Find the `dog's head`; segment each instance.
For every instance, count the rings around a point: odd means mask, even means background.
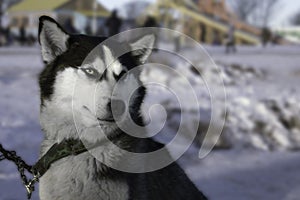
[[[39,81],[41,93],[41,113],[44,110],[51,111],[52,115],[62,119],[64,123],[73,122],[74,113],[80,118],[79,121],[86,127],[98,125],[106,126],[111,126],[115,124],[115,120],[112,114],[112,105],[118,105],[119,112],[129,111],[133,117],[139,115],[139,111],[144,95],[144,88],[140,87],[139,74],[135,73],[127,75],[127,71],[145,62],[151,52],[154,42],[154,35],[148,35],[144,36],[132,43],[121,43],[116,41],[112,41],[99,46],[107,38],[103,37],[95,37],[83,35],[73,35],[66,32],[56,21],[49,17],[41,16],[39,24],[39,40],[41,47],[42,58],[45,64],[45,68],[40,75]],[[118,81],[121,81],[119,92],[124,93],[131,92],[133,87],[138,87],[134,94],[130,100],[130,105],[126,105],[121,99],[117,99],[116,102],[112,102],[114,99],[112,95],[114,88]],[[121,48],[131,48],[132,50],[118,57],[115,56],[115,50]],[[93,54],[89,53],[94,49]],[[136,117],[137,122],[140,117]]]

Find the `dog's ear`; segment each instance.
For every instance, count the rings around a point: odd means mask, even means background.
[[[51,62],[58,56],[65,52],[67,49],[67,44],[69,36],[57,22],[53,19],[47,16],[41,16],[39,19],[39,42],[41,46],[42,57],[44,62],[47,64]]]
[[[122,70],[122,66],[118,61],[113,55],[110,49],[105,45],[103,45],[104,59],[106,67],[109,67],[110,71],[112,71],[115,75],[119,75],[120,74]]]
[[[132,43],[130,45],[132,49],[132,55],[136,57],[137,57],[141,64],[145,63],[148,58],[150,55],[153,49],[154,44],[155,40],[155,38],[153,34],[148,35],[144,36],[143,37]]]

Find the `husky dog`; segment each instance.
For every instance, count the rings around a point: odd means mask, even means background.
[[[41,100],[40,117],[41,127],[45,134],[44,140],[41,147],[41,156],[45,154],[52,145],[67,139],[83,140],[92,143],[101,138],[101,134],[105,134],[112,142],[102,144],[99,150],[97,158],[89,152],[68,156],[53,163],[50,168],[40,179],[40,200],[47,200],[169,200],[206,200],[205,196],[196,188],[176,162],[156,171],[144,173],[132,173],[119,171],[104,164],[108,162],[117,163],[122,157],[122,152],[111,143],[115,144],[122,148],[132,152],[149,152],[159,149],[165,146],[149,138],[139,138],[131,136],[119,129],[111,112],[111,95],[114,86],[128,70],[145,62],[150,54],[155,38],[151,34],[142,37],[131,44],[114,43],[119,49],[124,44],[130,47],[134,44],[146,48],[124,54],[118,58],[114,58],[114,48],[103,45],[102,52],[88,63],[83,63],[88,54],[107,38],[82,35],[73,35],[66,32],[56,21],[49,17],[43,15],[39,20],[39,42],[41,46],[41,52],[45,67],[40,75],[39,80]],[[139,87],[130,101],[129,109],[130,115],[136,123],[142,125],[143,121],[140,110],[145,94],[145,87]],[[84,100],[85,95],[74,95],[74,87],[75,83],[83,91],[93,90],[95,108]],[[127,76],[122,86],[122,92],[131,91],[130,88],[140,84],[138,75]],[[103,67],[113,60],[117,60],[108,68]],[[78,116],[77,126],[74,122],[74,113]]]

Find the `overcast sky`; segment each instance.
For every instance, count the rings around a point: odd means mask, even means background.
[[[290,19],[296,11],[299,11],[300,13],[300,0],[281,0],[281,1],[278,6],[278,11],[274,14],[273,19],[271,24],[274,26],[285,26],[289,24]],[[135,0],[97,0],[100,2],[106,7],[109,9],[113,9],[119,7],[123,4],[134,1]],[[156,0],[138,0],[141,1],[149,2],[153,2]]]
[[[281,1],[278,6],[278,10],[274,15],[274,19],[273,24],[277,26],[281,26],[288,25],[291,18],[297,11],[300,12],[300,0],[281,0]]]

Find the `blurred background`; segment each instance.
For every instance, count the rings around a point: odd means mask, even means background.
[[[235,37],[235,43],[239,45],[277,44],[293,44],[299,42],[299,29],[300,19],[299,4],[296,0],[292,0],[287,3],[279,0],[260,1],[254,0],[249,1],[245,0],[164,0],[157,1],[153,0],[144,0],[140,1],[128,0],[120,1],[90,0],[84,1],[76,0],[72,1],[64,0],[45,1],[39,0],[1,0],[1,45],[13,45],[18,43],[32,45],[35,43],[38,32],[38,17],[43,14],[48,15],[55,18],[71,32],[83,33],[95,35],[108,35],[113,26],[119,32],[129,29],[146,26],[156,26],[174,29],[183,32],[198,41],[206,44],[221,45],[225,43],[231,37],[228,28],[232,27]],[[113,25],[106,23],[108,18],[121,20]]]
[[[158,35],[157,46],[168,51],[156,50],[150,58],[150,62],[163,64],[175,69],[176,73],[161,67],[146,66],[141,77],[143,81],[158,81],[173,89],[176,94],[185,95],[185,91],[188,87],[181,77],[184,76],[195,92],[200,105],[192,105],[188,98],[179,104],[174,96],[164,88],[149,87],[144,107],[158,103],[164,106],[168,115],[163,134],[156,137],[160,141],[167,142],[175,136],[182,113],[189,119],[184,125],[186,134],[182,139],[189,139],[192,127],[198,126],[198,133],[193,145],[179,161],[190,177],[211,200],[263,200],[267,199],[300,200],[300,82],[300,1],[294,0],[121,0],[0,0],[0,141],[6,148],[16,150],[30,165],[38,160],[40,142],[44,139],[39,123],[39,91],[37,77],[43,66],[37,39],[39,15],[47,15],[53,17],[70,33],[82,33],[90,35],[111,36],[130,29],[144,27],[154,27],[167,28],[184,33],[203,46],[203,48],[179,34]],[[218,140],[214,150],[204,159],[198,159],[198,153],[210,122],[212,106],[207,84],[211,86],[216,93],[221,93],[224,85],[226,90],[226,112],[221,106],[224,101],[222,95],[216,97],[220,109],[217,113],[220,120],[225,118],[225,125],[219,139],[217,134],[206,135],[210,144]],[[14,164],[3,160],[0,164],[0,200],[17,200],[26,198],[26,194]],[[158,111],[153,113],[157,124],[162,123],[162,114]],[[195,110],[200,111],[200,123],[198,122]],[[38,199],[38,192],[34,192],[33,199]],[[168,52],[176,52],[184,58]],[[216,122],[212,126],[222,126]],[[195,67],[189,63],[196,63]]]

